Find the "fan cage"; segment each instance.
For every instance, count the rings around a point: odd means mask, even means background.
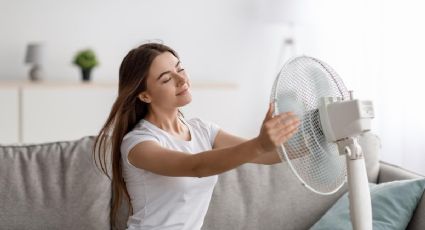
[[[336,72],[325,63],[315,58],[304,56],[300,56],[290,60],[283,66],[275,80],[272,90],[271,99],[275,107],[275,115],[285,112],[293,112],[299,117],[301,122],[297,133],[285,143],[278,148],[278,152],[282,161],[287,161],[292,171],[307,188],[316,193],[324,195],[329,195],[334,193],[342,187],[346,180],[346,160],[344,155],[340,155],[336,144],[327,142],[321,128],[320,119],[318,108],[322,97],[339,97],[344,100],[349,98],[349,94],[344,84]]]

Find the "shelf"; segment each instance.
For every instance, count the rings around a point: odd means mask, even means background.
[[[81,87],[87,87],[85,88],[97,87],[95,88],[104,87],[109,88],[114,87],[118,87],[118,82],[106,81],[93,81],[89,82],[75,81],[41,81],[37,82],[27,81],[6,81],[2,80],[4,81],[0,81],[0,87],[4,88],[13,87]],[[238,84],[229,82],[217,82],[191,81],[191,88],[196,89],[236,89],[239,87]]]
[[[0,117],[0,144],[11,143],[36,143],[74,139],[88,135],[97,135],[105,121],[117,96],[118,82],[90,82],[42,81],[38,82],[24,81],[0,81],[0,107],[3,108]],[[232,125],[233,123],[227,117],[227,113],[221,113],[222,109],[227,110],[221,102],[237,98],[240,92],[238,84],[223,82],[195,82],[191,84],[193,100],[185,110],[190,114],[211,119],[221,119],[223,124]],[[221,108],[215,111],[210,108]]]

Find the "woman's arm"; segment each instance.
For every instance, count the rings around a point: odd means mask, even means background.
[[[147,141],[137,144],[130,152],[128,156],[129,162],[135,166],[152,172],[158,174],[166,176],[177,176],[200,177],[210,176],[224,172],[237,167],[242,164],[248,162],[262,154],[264,151],[260,146],[257,139],[253,139],[231,147],[216,149],[195,154],[191,154],[164,148],[154,141]]]
[[[233,135],[222,130],[220,130],[215,138],[213,148],[216,149],[220,148],[224,148],[237,145],[247,141],[246,139]],[[270,165],[282,162],[276,150],[275,150],[260,155],[249,162],[247,163],[253,163]]]
[[[270,152],[290,138],[296,131],[300,121],[291,113],[285,113],[272,117],[273,109],[271,105],[262,126],[258,137],[249,140],[230,147],[219,148],[195,154],[190,154],[161,147],[156,141],[146,141],[138,144],[132,148],[128,155],[129,162],[135,166],[155,173],[167,176],[179,176],[202,177],[214,175],[224,172],[237,167],[242,164],[250,162],[257,158]]]

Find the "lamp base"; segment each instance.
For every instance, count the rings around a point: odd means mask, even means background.
[[[29,73],[29,77],[31,81],[38,81],[42,79],[43,72],[42,71],[41,67],[37,65],[34,65],[31,69]]]

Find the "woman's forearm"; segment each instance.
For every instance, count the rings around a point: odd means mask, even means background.
[[[280,159],[279,154],[276,149],[275,151],[272,151],[265,153],[254,159],[250,162],[248,163],[254,163],[258,164],[271,165],[282,162],[281,157]]]
[[[190,169],[195,173],[197,177],[203,177],[221,173],[237,167],[241,165],[252,161],[268,152],[272,152],[276,150],[276,148],[288,140],[297,130],[299,123],[299,121],[292,112],[288,112],[273,116],[273,104],[270,103],[269,109],[260,130],[260,134],[255,138],[231,147],[221,148],[199,153],[191,156]],[[215,141],[215,147],[219,147],[219,141]]]
[[[204,177],[213,175],[221,173],[237,167],[245,163],[249,162],[258,157],[262,155],[264,151],[261,148],[256,138],[255,138],[234,146],[207,151],[192,155],[193,157],[195,167],[194,169],[198,177]]]

